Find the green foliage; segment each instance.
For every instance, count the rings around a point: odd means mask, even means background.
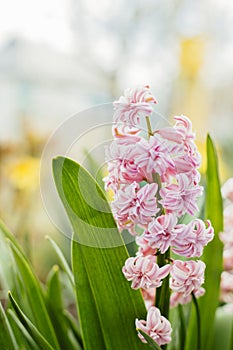
[[[146,312],[143,300],[139,291],[133,291],[121,272],[122,267],[128,255],[122,239],[117,229],[107,201],[101,189],[88,172],[70,159],[59,157],[53,161],[54,176],[58,192],[71,222],[74,233],[72,245],[72,260],[77,296],[77,303],[83,336],[84,348],[90,350],[94,348],[99,350],[130,349],[146,349],[147,345],[143,345],[138,338],[134,324],[135,318],[145,318]]]

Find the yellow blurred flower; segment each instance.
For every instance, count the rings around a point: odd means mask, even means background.
[[[199,36],[195,36],[195,37],[186,38],[181,41],[181,48],[180,59],[181,73],[190,78],[195,78],[199,71],[201,67],[203,62],[204,52],[204,42],[203,38]]]
[[[11,163],[6,166],[5,171],[6,172],[9,179],[15,188],[28,191],[33,190],[37,188],[39,184],[39,177],[40,159],[35,157],[33,157],[27,156],[23,158],[16,162]]]

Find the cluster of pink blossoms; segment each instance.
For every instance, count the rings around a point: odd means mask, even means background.
[[[200,165],[200,155],[197,149],[191,122],[186,116],[174,116],[174,126],[166,127],[153,131],[148,128],[148,137],[144,137],[145,133],[141,126],[143,119],[147,118],[147,125],[153,113],[153,107],[157,103],[148,86],[138,88],[127,89],[118,101],[114,102],[114,118],[113,135],[114,139],[111,144],[106,150],[106,159],[108,166],[108,176],[104,179],[106,190],[111,189],[114,193],[114,198],[111,204],[114,217],[120,231],[125,229],[135,236],[138,247],[138,252],[136,256],[127,259],[123,268],[123,273],[133,289],[141,289],[146,302],[151,301],[146,321],[136,321],[136,327],[143,330],[148,334],[160,345],[170,342],[172,329],[169,321],[160,315],[160,311],[154,307],[155,290],[162,285],[163,279],[170,274],[171,306],[175,306],[179,303],[183,304],[190,301],[192,292],[197,298],[205,293],[201,286],[204,281],[205,264],[199,260],[182,261],[169,259],[164,266],[159,267],[156,261],[159,254],[164,254],[170,249],[175,253],[188,258],[201,257],[204,247],[213,239],[214,233],[210,221],[204,222],[197,218],[186,224],[182,224],[182,219],[185,214],[194,215],[198,210],[197,200],[202,195],[203,189],[199,184],[200,176],[198,169]],[[140,334],[141,341],[146,341]]]
[[[220,297],[222,302],[226,303],[228,308],[233,310],[233,178],[229,178],[225,183],[222,188],[222,195],[225,200],[224,217],[224,231],[220,237],[224,245],[223,254],[223,258],[224,270],[221,276],[221,293]]]

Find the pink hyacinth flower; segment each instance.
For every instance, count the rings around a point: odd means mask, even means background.
[[[191,120],[187,117],[183,115],[179,116],[175,116],[174,118],[176,121],[176,123],[174,127],[182,137],[182,140],[187,150],[191,151],[191,153],[195,152],[197,148],[194,142],[195,138],[195,135],[192,130],[192,124]]]
[[[214,230],[209,220],[206,221],[207,227],[203,221],[199,219],[192,220],[188,225],[181,224],[176,226],[176,236],[173,242],[174,247],[172,249],[175,253],[188,258],[193,257],[199,257],[203,254],[203,249],[214,237]]]
[[[132,281],[131,287],[134,289],[144,288],[143,289],[160,287],[162,284],[162,280],[169,274],[170,270],[170,265],[166,265],[160,268],[155,261],[157,259],[153,256],[145,256],[147,257],[139,256],[131,257],[126,260],[125,264],[122,269],[124,275],[128,281]]]
[[[146,321],[144,320],[140,320],[136,319],[135,324],[138,331],[138,335],[142,342],[147,343],[147,342],[144,337],[140,334],[140,330],[149,335],[159,346],[162,345],[170,343],[172,330],[170,322],[163,316],[161,316],[160,310],[153,306],[149,308]]]
[[[192,215],[194,215],[198,210],[197,202],[197,198],[202,194],[203,188],[197,185],[193,185],[192,179],[190,179],[186,174],[181,174],[177,176],[178,184],[170,184],[160,189],[160,195],[162,199],[160,202],[167,211],[169,213],[173,213],[179,216],[179,217],[185,213]]]
[[[161,253],[164,254],[167,250],[173,243],[176,237],[176,233],[175,229],[174,229],[177,223],[177,219],[174,215],[170,214],[166,214],[168,215],[162,215],[156,218],[148,225],[148,229],[145,232],[143,236],[148,243],[149,247],[160,249]]]
[[[134,126],[140,124],[140,117],[150,116],[153,110],[152,105],[157,103],[157,102],[150,90],[149,86],[145,86],[143,87],[129,89],[125,89],[124,96],[121,96],[119,100],[113,103],[115,111],[113,118],[115,123],[119,123],[120,122],[128,124]]]
[[[175,292],[182,293],[184,297],[188,296],[193,292],[195,293],[200,287],[204,283],[204,279],[205,263],[201,261],[195,261],[191,260],[189,261],[185,261],[175,260],[172,265],[171,272],[170,284],[170,288]]]
[[[148,243],[148,242],[143,235],[141,236],[136,237],[136,244],[139,246],[137,255],[147,256],[150,255],[155,255],[157,253],[157,249],[156,248],[152,248]]]
[[[109,175],[103,179],[105,183],[106,191],[110,188],[115,192],[119,187],[120,184],[125,184],[135,182],[133,181],[139,182],[143,181],[144,178],[135,162],[135,144],[138,140],[138,137],[131,137],[135,140],[133,143],[131,138],[128,144],[122,142],[118,140],[113,141],[109,146],[105,148],[105,152],[106,160],[108,165],[108,169]]]
[[[157,135],[155,135],[150,137],[149,141],[143,140],[137,144],[137,154],[135,158],[135,162],[143,174],[146,174],[147,179],[150,181],[152,180],[152,173],[157,173],[161,176],[169,169],[170,172],[175,170],[174,162],[173,161],[168,147],[164,140]]]
[[[138,225],[142,227],[147,227],[148,223],[152,220],[152,216],[153,216],[159,211],[156,200],[155,196],[158,188],[158,185],[154,183],[150,184],[147,184],[143,187],[141,189],[138,183],[134,182],[127,186],[122,187],[116,192],[114,201],[111,203],[112,207],[113,214],[116,220],[120,230],[124,229],[129,229],[130,233],[134,234],[134,226]]]

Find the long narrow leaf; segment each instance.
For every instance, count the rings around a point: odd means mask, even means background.
[[[71,222],[74,231],[72,256],[74,273],[77,290],[77,300],[84,341],[85,350],[101,350],[105,349],[110,350],[120,349],[125,350],[146,350],[147,346],[142,344],[138,338],[134,323],[136,318],[145,318],[146,312],[143,300],[139,291],[133,291],[121,272],[122,267],[128,255],[122,239],[118,232],[108,204],[102,191],[96,182],[87,171],[70,159],[59,157],[53,161],[54,177],[58,192]],[[91,339],[96,346],[85,343]]]
[[[52,246],[59,260],[60,264],[63,269],[67,274],[72,285],[74,285],[74,278],[71,270],[61,250],[57,244],[51,237],[47,236],[46,237]]]
[[[61,286],[59,276],[59,268],[55,265],[50,272],[47,284],[47,305],[49,312],[50,317],[61,349],[70,349],[74,350],[77,349],[81,349],[80,344],[78,344],[74,337],[68,336],[73,333],[69,326],[63,313],[64,308],[63,303]]]
[[[32,337],[41,350],[54,350],[54,349],[43,336],[38,330],[26,316],[22,311],[18,305],[10,292],[9,293],[9,298],[16,313],[19,319],[28,332]]]
[[[24,286],[27,287],[23,289],[26,293],[28,305],[30,307],[31,313],[33,316],[33,321],[38,328],[41,333],[52,345],[56,349],[60,349],[56,338],[55,333],[48,314],[45,304],[41,287],[38,281],[33,273],[31,268],[27,262],[24,257],[14,244],[11,245],[12,250],[16,264],[18,270],[22,279]]]
[[[27,346],[31,349],[29,350],[40,350],[40,349],[26,329],[21,322],[13,310],[9,309],[8,312],[8,316],[11,323],[14,322],[14,327],[18,327],[14,329],[14,333],[16,334],[17,342],[18,346],[22,346],[20,348],[26,345]]]
[[[12,349],[13,350],[17,350],[18,348],[11,328],[9,322],[7,318],[4,310],[0,301],[0,341],[1,349],[4,350]]]
[[[208,244],[208,245],[204,250],[204,254],[202,258],[206,264],[205,281],[204,285],[206,292],[204,296],[200,298],[199,303],[201,318],[201,349],[197,350],[211,350],[213,345],[213,332],[215,313],[219,303],[219,294],[220,278],[222,270],[222,254],[223,246],[219,238],[219,234],[223,229],[223,208],[220,185],[218,170],[218,162],[215,147],[209,135],[207,136],[207,161],[206,184],[206,201],[205,205],[206,215],[206,219],[210,219],[215,231],[215,236],[213,241]],[[192,308],[191,318],[188,330],[188,335],[186,345],[186,350],[196,349],[197,330],[196,325],[194,308]]]
[[[220,279],[223,266],[222,263],[223,245],[219,238],[219,234],[223,229],[223,207],[220,184],[218,169],[218,161],[215,147],[209,135],[207,136],[207,178],[206,201],[206,218],[210,219],[215,231],[215,238],[205,249],[203,259],[206,264],[205,283],[206,292],[204,296],[200,301],[201,318],[202,326],[202,346],[204,350],[212,350],[214,320],[215,318],[215,313],[219,304]]]

